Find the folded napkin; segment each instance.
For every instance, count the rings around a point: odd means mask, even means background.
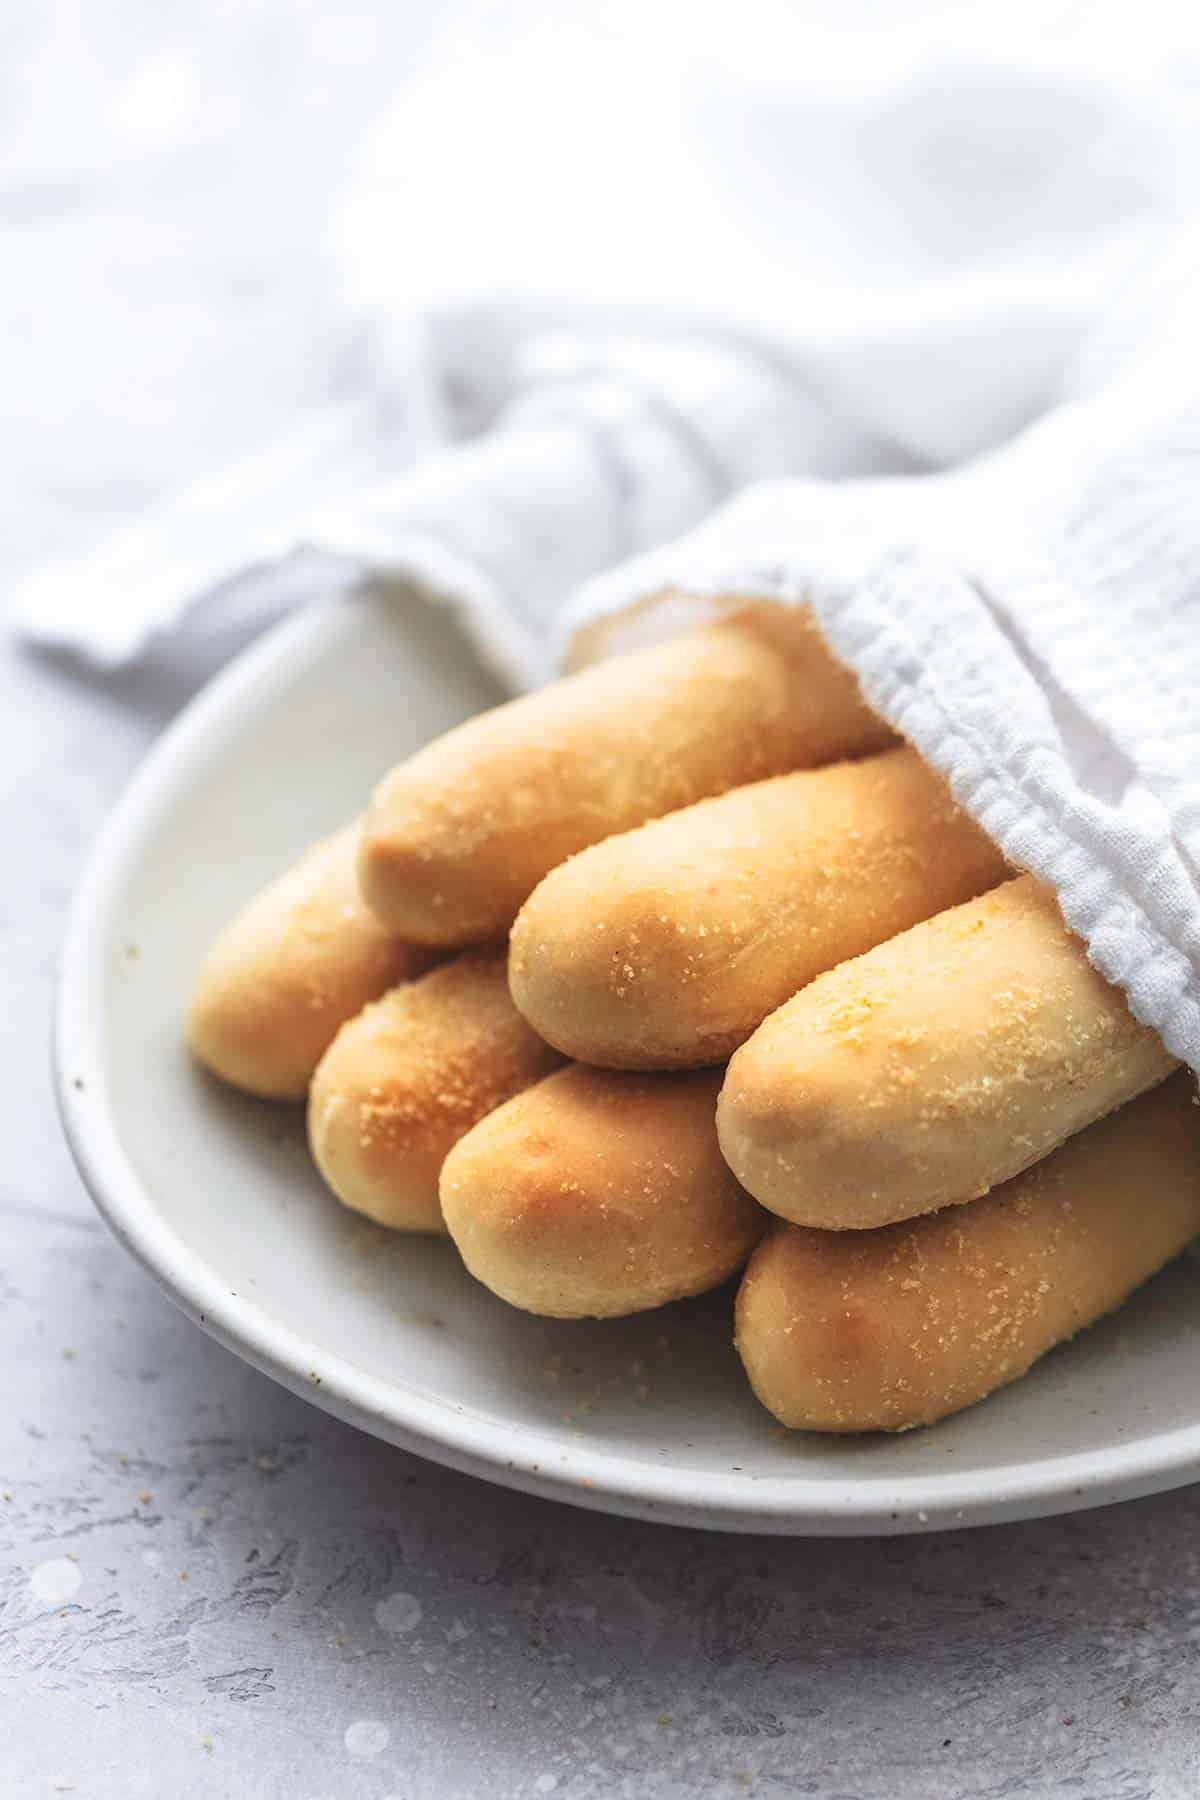
[[[1106,385],[1061,405],[998,452],[942,475],[835,484],[799,480],[755,486],[689,535],[582,586],[559,626],[564,647],[609,653],[634,646],[662,628],[653,598],[666,593],[668,630],[719,609],[725,596],[751,595],[814,607],[835,650],[856,669],[868,698],[949,780],[957,796],[1013,861],[1055,886],[1066,919],[1088,943],[1092,959],[1179,1057],[1200,1071],[1200,371],[1188,378],[1200,293],[1200,231],[1175,243],[1104,324]]]
[[[876,705],[936,764],[1013,859],[1051,880],[1097,963],[1181,1057],[1200,1069],[1200,783],[1194,699],[1200,667],[1193,472],[1200,449],[1200,390],[1187,335],[1198,296],[1190,197],[1200,144],[1197,44],[1175,6],[1007,9],[1008,56],[985,15],[926,6],[797,10],[782,0],[744,0],[733,31],[727,7],[588,4],[474,17],[374,134],[334,246],[354,319],[371,323],[370,373],[342,407],[291,429],[242,467],[137,523],[90,559],[37,571],[18,599],[30,635],[103,663],[127,660],[190,613],[270,577],[272,592],[370,578],[456,607],[478,648],[515,687],[545,678],[562,658],[613,649],[741,592],[811,603]],[[668,608],[636,604],[669,585],[691,597]]]

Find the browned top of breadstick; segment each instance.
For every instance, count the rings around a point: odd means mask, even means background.
[[[371,803],[359,861],[364,893],[380,916],[418,941],[450,945],[502,936],[536,883],[564,858],[588,844],[709,795],[792,767],[807,766],[882,746],[891,733],[864,705],[853,676],[833,658],[808,614],[759,606],[655,648],[606,662],[470,721],[401,764],[380,784]]]
[[[356,883],[355,860],[359,829],[357,822],[321,842],[249,902],[212,945],[199,971],[191,1007],[188,1031],[190,1047],[199,1060],[229,1083],[263,1097],[300,1098],[305,1094],[313,1070],[341,1025],[386,989],[425,970],[431,957],[382,924],[364,903]]]
[[[551,1317],[612,1316],[653,1307],[717,1284],[738,1267],[763,1228],[764,1216],[734,1182],[718,1151],[713,1119],[719,1072],[703,1071],[679,1075],[637,1076],[570,1065],[498,1108],[462,1139],[443,1164],[441,1194],[446,1223],[472,1273],[511,1303]]]
[[[800,1223],[824,1227],[870,1227],[974,1197],[1032,1163],[1074,1132],[1164,1077],[1174,1065],[1157,1036],[1133,1017],[1123,994],[1104,981],[1062,919],[1053,895],[1026,875],[945,912],[825,974],[769,1017],[731,1061],[718,1113],[722,1146],[740,1180],[769,1208]]]
[[[1004,878],[1003,857],[955,802],[945,784],[911,749],[894,749],[865,759],[782,775],[731,791],[592,846],[550,873],[526,902],[513,927],[510,951],[512,996],[538,1030],[572,1057],[602,1065],[633,1068],[696,1066],[725,1060],[772,1011],[817,975],[925,917]]]
[[[758,1395],[775,1415],[792,1427],[831,1431],[904,1429],[943,1417],[1024,1374],[1035,1359],[1117,1305],[1200,1230],[1200,1115],[1193,1103],[1194,1080],[1184,1073],[1070,1140],[1048,1158],[979,1201],[878,1230],[836,1233],[779,1224],[754,1255],[738,1301],[738,1345]]]

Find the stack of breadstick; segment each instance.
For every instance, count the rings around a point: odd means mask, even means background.
[[[1092,967],[1046,890],[1010,869],[936,776],[874,716],[806,613],[749,603],[672,642],[602,663],[466,723],[391,771],[359,821],[314,849],[227,927],[202,966],[190,1019],[190,1045],[208,1069],[251,1094],[307,1100],[311,1154],[336,1199],[388,1228],[450,1234],[470,1274],[515,1306],[552,1318],[615,1317],[703,1292],[739,1273],[735,1341],[757,1397],[787,1427],[838,1432],[905,1428],[942,1418],[1020,1376],[1043,1353],[1116,1305],[1200,1231],[1200,1126],[1188,1077]]]

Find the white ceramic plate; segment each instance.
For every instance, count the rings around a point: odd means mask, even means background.
[[[320,607],[278,628],[205,692],[150,755],[99,844],[75,906],[62,966],[55,1055],[62,1114],[81,1172],[113,1230],[191,1316],[229,1347],[315,1404],[406,1448],[503,1483],[588,1506],[710,1527],[780,1533],[898,1532],[1062,1511],[1165,1488],[1200,1474],[1200,1271],[1187,1259],[1155,1281],[1118,1316],[1045,1360],[1025,1382],[930,1431],[846,1442],[782,1434],[752,1400],[731,1347],[728,1292],[627,1321],[570,1325],[538,1321],[509,1309],[468,1278],[447,1243],[387,1237],[359,1224],[325,1195],[306,1158],[300,1111],[247,1101],[220,1089],[192,1068],[179,1040],[186,998],[202,948],[233,908],[318,834],[356,811],[374,780],[398,757],[497,696],[441,615],[367,600]]]

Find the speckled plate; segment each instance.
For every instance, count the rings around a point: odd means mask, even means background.
[[[783,1434],[752,1399],[731,1346],[728,1292],[627,1321],[568,1325],[538,1321],[509,1309],[467,1277],[448,1243],[390,1237],[358,1224],[326,1195],[307,1161],[300,1110],[255,1103],[219,1089],[188,1062],[179,1030],[201,949],[235,906],[313,838],[356,810],[374,780],[398,757],[497,696],[442,615],[366,600],[321,606],[274,630],[196,700],[147,760],[97,847],[74,909],[62,966],[55,1065],[64,1125],[83,1176],[112,1229],[192,1318],[234,1351],[314,1403],[396,1444],[489,1479],[582,1505],[707,1527],[788,1534],[887,1533],[997,1521],[1094,1505],[1186,1482],[1200,1471],[1200,1270],[1187,1259],[1160,1277],[1117,1317],[1046,1359],[1028,1379],[957,1419],[925,1432],[844,1442]]]

